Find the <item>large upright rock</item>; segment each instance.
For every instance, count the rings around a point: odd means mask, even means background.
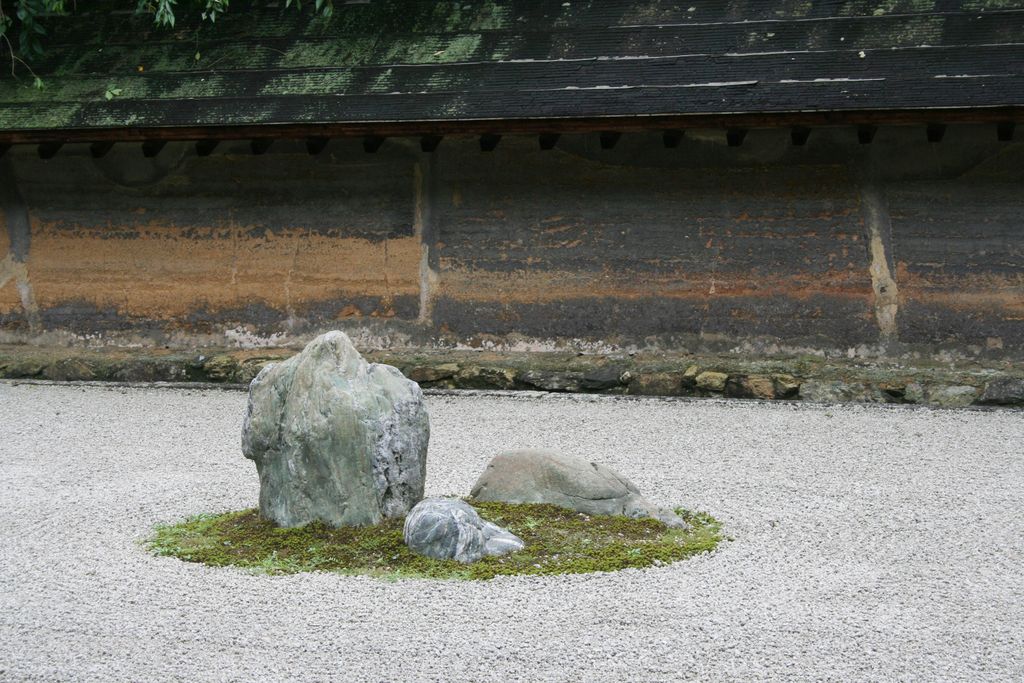
[[[514,503],[547,503],[593,515],[623,515],[631,517],[653,517],[671,527],[686,527],[685,521],[670,510],[656,505],[646,500],[632,483],[614,470],[589,461],[547,450],[538,449],[501,452],[493,458],[472,489],[471,496],[479,501],[496,501]]]
[[[428,416],[418,384],[407,379],[393,366],[366,363],[344,333],[334,330],[311,341],[301,353],[285,361],[265,367],[250,384],[248,409],[243,428],[242,447],[245,456],[255,461],[260,479],[260,515],[284,527],[300,526],[318,520],[333,526],[374,524],[385,518],[403,517],[423,497],[429,428]]]

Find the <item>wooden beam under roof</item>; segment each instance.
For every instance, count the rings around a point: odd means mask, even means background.
[[[860,144],[870,144],[872,143],[877,132],[878,126],[870,124],[862,124],[858,126],[857,131],[858,140]]]
[[[53,158],[63,146],[64,142],[47,142],[39,144],[37,152],[40,159],[48,160]]]
[[[197,140],[195,143],[196,154],[201,157],[209,156],[219,144],[219,140],[211,138]]]
[[[938,119],[947,124],[972,123],[1024,123],[1024,106],[975,109],[944,109],[893,111],[800,112],[777,114],[713,114],[666,116],[563,119],[479,120],[338,123],[182,127],[114,127],[107,129],[78,129],[0,130],[0,144],[38,144],[42,142],[143,142],[147,140],[215,140],[302,139],[310,137],[360,137],[369,135],[387,137],[501,134],[542,134],[599,132],[611,129],[622,133],[725,127],[755,129],[803,126],[810,128],[868,125],[925,125]]]
[[[601,131],[599,137],[601,149],[612,150],[616,145],[621,137],[622,133],[618,131]]]
[[[387,139],[382,136],[377,136],[371,135],[363,138],[363,147],[365,152],[370,153],[376,153]]]
[[[684,136],[683,130],[667,130],[662,133],[663,145],[667,148],[677,148],[681,142]]]
[[[494,151],[500,141],[502,136],[497,134],[490,133],[481,135],[479,143],[481,151],[489,152]]]
[[[142,151],[145,158],[156,158],[162,150],[167,145],[167,140],[147,140],[142,145]]]
[[[727,145],[731,147],[738,147],[742,145],[748,132],[747,128],[731,127],[726,130]]]
[[[936,143],[941,142],[946,132],[947,127],[945,124],[937,123],[929,123],[926,127],[926,132],[927,140],[932,143]]]
[[[103,141],[101,142],[95,142],[90,145],[90,155],[95,159],[103,158],[114,146],[115,142],[111,141]]]
[[[555,147],[560,137],[560,133],[540,133],[538,137],[539,146],[541,150],[550,150]]]
[[[314,156],[322,153],[329,143],[331,138],[320,136],[315,136],[306,138],[306,145],[307,153]]]
[[[444,137],[440,135],[423,135],[420,139],[420,147],[423,152],[431,153],[435,151]]]
[[[255,155],[260,155],[264,154],[268,151],[275,138],[265,137],[251,139],[250,146],[251,153]]]

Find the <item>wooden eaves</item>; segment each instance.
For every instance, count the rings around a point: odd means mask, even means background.
[[[1000,124],[1004,127],[1024,123],[1024,106],[972,109],[927,109],[887,111],[850,111],[684,115],[631,117],[557,118],[510,120],[379,121],[332,123],[274,124],[182,127],[116,127],[104,129],[38,130],[0,130],[0,145],[66,143],[281,139],[321,139],[371,136],[375,138],[461,135],[468,136],[496,134],[540,135],[554,133],[568,134],[612,131],[626,133],[696,129],[727,129],[816,128],[870,125],[879,126],[902,126],[940,124]]]

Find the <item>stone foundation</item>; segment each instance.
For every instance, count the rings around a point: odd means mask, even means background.
[[[919,364],[915,365],[828,359],[813,357],[753,360],[740,357],[657,354],[610,355],[555,353],[437,352],[376,352],[365,353],[367,360],[393,365],[426,389],[523,390],[647,396],[721,397],[786,401],[899,403],[949,407],[992,405],[1024,407],[1024,369],[1012,363]],[[0,348],[0,378],[19,380],[146,382],[192,382],[243,389],[266,363],[290,357],[297,349],[172,351],[94,350],[16,346]]]

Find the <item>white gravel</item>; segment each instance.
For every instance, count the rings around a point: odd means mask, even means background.
[[[1021,680],[1024,676],[1024,425],[1023,413],[571,397],[433,396],[428,494],[466,493],[489,457],[501,448],[547,446],[603,462],[630,476],[651,499],[711,511],[734,539],[715,553],[665,568],[567,577],[502,578],[487,582],[382,581],[325,574],[266,577],[150,556],[137,545],[153,525],[201,512],[252,507],[258,494],[254,466],[240,454],[239,435],[246,395],[239,392],[0,384],[0,680],[680,680]]]

